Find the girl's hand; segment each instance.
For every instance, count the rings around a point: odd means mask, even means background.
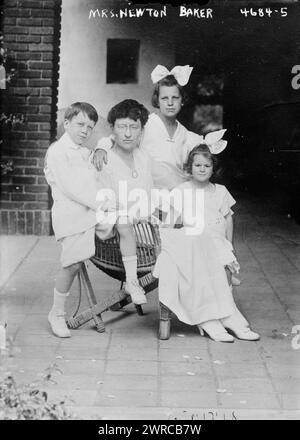
[[[91,161],[92,161],[92,163],[98,171],[101,171],[103,167],[103,163],[107,164],[107,153],[105,150],[101,149],[98,149],[94,151]]]

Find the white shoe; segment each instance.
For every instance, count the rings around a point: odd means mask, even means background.
[[[227,327],[225,328],[231,332],[237,339],[249,341],[257,341],[260,339],[260,335],[258,333],[254,332],[248,327],[236,328],[231,328]]]
[[[57,336],[61,338],[66,338],[71,337],[71,334],[66,324],[65,317],[65,312],[51,310],[48,315],[48,320],[52,330],[52,331],[56,337]]]
[[[231,315],[224,318],[220,320],[224,328],[235,329],[240,329],[249,328],[250,326],[249,322],[246,319],[243,315],[238,309],[235,303],[233,304],[234,310],[234,311]]]
[[[234,338],[228,333],[219,320],[211,320],[206,322],[199,325],[198,326],[201,335],[203,336],[204,332],[213,340],[217,342],[226,342],[230,343],[234,342]]]
[[[126,281],[124,288],[125,292],[130,295],[134,304],[139,305],[145,304],[148,302],[147,301],[144,290],[143,289],[139,284],[137,279],[134,279]]]

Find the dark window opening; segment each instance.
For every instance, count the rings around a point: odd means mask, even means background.
[[[138,83],[138,73],[137,75],[138,67],[139,53],[140,41],[135,39],[107,39],[107,83]]]

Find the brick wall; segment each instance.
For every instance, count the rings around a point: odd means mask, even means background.
[[[14,129],[9,142],[5,142],[2,154],[1,161],[8,159],[13,159],[14,170],[1,178],[1,233],[16,234],[36,234],[43,235],[51,233],[50,212],[51,203],[49,190],[43,174],[43,164],[46,151],[50,143],[54,140],[56,131],[56,116],[59,38],[60,34],[60,14],[61,2],[57,0],[4,0],[4,8],[3,29],[5,46],[9,52],[9,57],[13,62],[18,74],[6,92],[9,96],[10,108],[15,112],[25,114],[25,123]]]

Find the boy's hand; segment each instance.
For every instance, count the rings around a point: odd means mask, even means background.
[[[101,171],[103,167],[103,163],[107,164],[108,160],[107,159],[107,151],[113,146],[114,142],[114,136],[110,135],[111,136],[101,138],[98,142],[96,148],[93,153],[92,159],[92,163],[98,171]]]
[[[103,163],[107,164],[107,153],[105,150],[101,149],[98,149],[94,151],[92,158],[92,163],[98,171],[101,171],[103,167]]]

